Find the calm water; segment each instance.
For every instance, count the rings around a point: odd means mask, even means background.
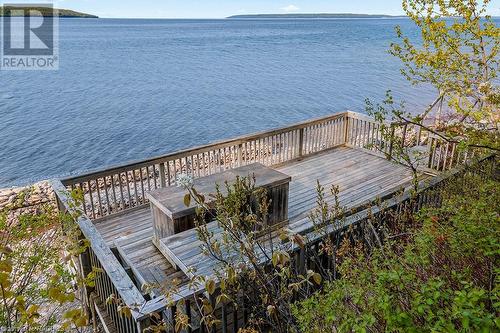
[[[26,183],[30,181],[73,174],[174,151],[183,148],[295,122],[348,109],[363,112],[365,97],[380,100],[387,89],[392,89],[396,97],[406,100],[408,108],[416,110],[432,101],[433,92],[428,88],[410,86],[399,74],[400,62],[385,52],[394,36],[393,26],[399,24],[412,35],[415,31],[407,19],[363,20],[89,20],[65,19],[60,22],[60,70],[56,72],[0,72],[0,187]]]

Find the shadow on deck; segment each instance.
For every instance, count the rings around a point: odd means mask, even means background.
[[[307,227],[309,212],[316,207],[316,195],[317,179],[323,185],[328,192],[331,185],[339,185],[340,192],[339,197],[341,205],[348,209],[353,208],[398,190],[411,184],[412,175],[409,169],[360,149],[344,147],[339,147],[298,161],[286,163],[274,168],[292,177],[289,191],[289,229],[299,231]],[[149,205],[94,221],[96,227],[109,246],[117,249],[125,265],[131,269],[139,287],[145,284],[164,285],[169,285],[174,278],[185,282],[188,278],[180,271],[176,271],[160,252],[156,248],[151,241],[153,232]],[[149,294],[154,297],[158,293],[153,291]],[[327,196],[329,201],[334,199]]]

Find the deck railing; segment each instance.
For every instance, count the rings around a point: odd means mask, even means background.
[[[81,189],[85,195],[84,213],[92,219],[103,217],[132,207],[144,205],[147,201],[144,193],[162,187],[175,185],[177,177],[180,173],[188,174],[195,178],[205,176],[247,164],[258,162],[268,166],[277,165],[335,147],[343,145],[346,139],[346,124],[349,113],[345,112],[293,125],[288,127],[276,129],[219,142],[150,159],[62,180],[62,183],[70,189]]]
[[[483,156],[488,153],[487,149],[472,148],[464,149],[458,149],[459,144],[455,142],[450,142],[435,134],[430,134],[428,146],[429,155],[428,164],[428,168],[439,172],[451,170],[470,161],[479,156]]]
[[[99,311],[99,308],[104,308],[114,327],[117,331],[131,333],[142,332],[140,319],[143,315],[138,310],[146,301],[125,270],[101,236],[90,219],[76,208],[70,194],[65,186],[59,180],[54,180],[51,185],[56,195],[58,206],[60,211],[71,215],[80,228],[83,238],[87,240],[89,245],[79,258],[79,268],[83,276],[88,276],[92,271],[95,275],[95,288],[87,287],[84,291],[86,303],[93,307],[92,311]],[[119,309],[125,307],[131,309],[131,317],[123,315]],[[95,295],[97,299],[93,299],[90,295]]]
[[[382,134],[381,123],[376,121],[372,118],[358,113],[348,112],[348,116],[346,142],[348,146],[366,149],[385,157],[390,158],[394,157],[394,153],[395,145],[398,144],[405,149],[410,156],[412,148],[421,148],[413,153],[420,161],[415,163],[423,170],[434,173],[448,171],[472,160],[476,156],[485,153],[477,149],[458,149],[458,143],[445,140],[444,137],[434,133],[418,125],[409,122],[385,123],[385,135]]]
[[[269,166],[274,166],[301,158],[342,145],[366,149],[389,158],[392,156],[393,142],[382,135],[380,123],[369,117],[358,113],[348,111],[289,126],[210,144],[112,168],[64,179],[61,182],[70,189],[82,189],[84,196],[83,212],[92,220],[148,203],[145,193],[158,188],[175,185],[178,174],[188,174],[195,178],[209,175],[229,169],[256,162]],[[472,155],[459,152],[455,144],[449,143],[437,136],[410,124],[388,124],[391,128],[394,139],[404,140],[407,146],[419,146],[426,145],[424,153],[426,157],[428,171],[446,171],[470,159]]]

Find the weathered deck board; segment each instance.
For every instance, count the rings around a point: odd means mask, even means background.
[[[169,288],[172,284],[173,279],[178,279],[182,283],[187,282],[187,277],[181,272],[175,270],[172,266],[158,250],[151,241],[152,233],[152,229],[146,229],[141,232],[134,233],[114,240],[120,254],[131,268],[135,275],[139,286],[143,292],[148,293],[154,297],[162,294],[162,289]]]
[[[337,184],[340,189],[340,204],[348,209],[355,207],[390,191],[398,190],[401,186],[408,185],[412,178],[410,170],[373,155],[364,153],[363,151],[346,148],[341,148],[334,151],[283,166],[277,169],[292,176],[292,181],[290,185],[290,226],[293,232],[300,232],[309,229],[314,226],[308,219],[304,219],[316,205],[316,195],[317,179],[324,184]],[[163,253],[168,254],[169,259],[187,274],[209,276],[213,275],[213,271],[217,266],[217,262],[202,253],[201,248],[202,242],[197,239],[197,232],[193,230],[188,230],[176,235],[167,237],[159,241]],[[217,222],[212,222],[210,226],[213,230],[216,238],[218,234]],[[327,196],[329,202],[333,201],[333,198]],[[262,260],[266,257],[262,254]]]
[[[307,217],[311,209],[316,208],[316,181],[318,178],[328,194],[331,184],[339,185],[340,191],[339,198],[342,205],[348,208],[357,206],[409,183],[412,177],[409,169],[359,149],[341,147],[301,160],[285,164],[275,169],[291,176],[289,204],[289,213],[290,227],[298,231],[307,228]],[[156,248],[151,241],[153,233],[149,205],[125,214],[115,216],[111,216],[95,222],[97,228],[107,243],[114,247],[115,238],[122,237],[117,243],[122,256],[126,256],[127,261],[142,275],[145,283],[156,283],[159,276],[158,272],[164,272],[166,284],[174,278],[187,278],[180,272],[176,272],[172,266]],[[198,246],[190,243],[184,255],[196,255]],[[327,196],[329,203],[333,200]]]
[[[318,179],[328,194],[331,184],[339,185],[340,193],[339,198],[342,206],[351,207],[378,195],[386,189],[400,186],[411,180],[411,173],[408,169],[379,157],[366,153],[361,150],[346,148],[342,147],[301,161],[288,164],[277,169],[292,176],[290,187],[289,218],[291,222],[308,215],[308,212],[316,206],[316,183]]]

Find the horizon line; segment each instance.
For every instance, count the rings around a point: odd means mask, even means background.
[[[219,20],[234,19],[234,16],[241,16],[264,15],[288,15],[286,14],[241,14],[233,15],[225,17],[130,17],[122,16],[124,17],[112,16],[101,16],[97,14],[90,14],[96,16],[101,19],[140,19],[163,20]],[[369,17],[364,18],[356,17],[349,18],[349,17],[336,17],[327,18],[329,17],[321,18],[322,17],[314,18],[294,18],[292,17],[288,19],[381,19],[373,16],[373,18]],[[366,14],[375,16],[380,15],[384,15],[386,19],[396,18],[408,18],[408,15],[400,15],[378,14]],[[500,15],[487,15],[493,18],[500,18]],[[271,19],[269,18],[256,18],[247,18],[250,19]],[[362,15],[360,14],[353,14],[356,15]],[[248,19],[246,18],[239,18],[242,19]],[[300,15],[299,13],[294,15]],[[63,18],[68,18],[67,16]],[[274,19],[279,19],[278,17]]]

